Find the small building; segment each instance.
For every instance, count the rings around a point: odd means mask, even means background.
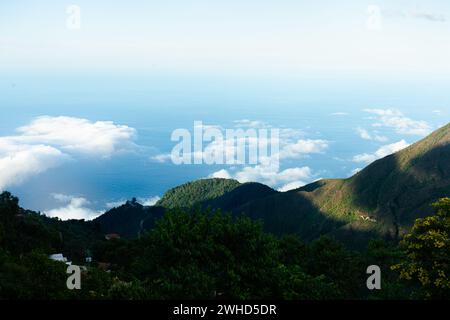
[[[49,260],[50,258],[51,260],[65,263],[67,265],[71,265],[72,263],[71,261],[67,261],[69,260],[65,257],[64,257],[62,253],[57,253],[59,254],[53,254],[49,256]]]
[[[105,239],[109,241],[110,240],[116,239],[120,239],[120,235],[115,233],[111,233],[113,234],[109,234],[105,235]]]
[[[58,253],[60,254],[53,254],[49,256],[50,259],[54,261],[62,262],[66,262],[68,261],[66,257],[64,257],[62,253]]]

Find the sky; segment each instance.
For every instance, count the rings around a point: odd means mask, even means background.
[[[424,72],[445,75],[450,69],[448,57],[450,50],[448,21],[450,10],[449,1],[371,1],[351,0],[338,2],[329,0],[314,1],[282,0],[217,1],[213,0],[169,1],[91,1],[83,0],[72,2],[41,0],[25,0],[18,2],[1,2],[0,11],[1,67],[27,69],[106,69],[133,70],[145,68],[180,71],[215,72],[244,72],[248,70],[291,73],[316,71],[337,72],[371,72],[387,74]],[[67,11],[71,4],[80,8],[79,28],[73,28],[73,11]]]
[[[296,1],[292,0],[248,1],[181,0],[161,1],[76,1],[24,0],[1,2],[0,8],[0,190],[9,190],[20,197],[23,206],[60,218],[92,218],[132,197],[147,205],[154,204],[167,189],[188,181],[208,177],[235,178],[242,182],[259,181],[281,191],[287,191],[321,178],[346,178],[377,159],[406,147],[448,122],[450,111],[449,83],[450,61],[450,3],[446,1]],[[175,165],[169,160],[172,148],[171,133],[178,128],[193,130],[194,121],[201,121],[207,126],[221,129],[280,129],[280,168],[263,165]],[[217,145],[209,143],[209,149],[218,149]]]

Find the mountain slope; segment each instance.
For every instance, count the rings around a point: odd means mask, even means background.
[[[224,211],[231,211],[249,202],[264,198],[279,193],[271,188],[263,184],[259,183],[243,183],[236,187],[232,190],[226,193],[219,197],[214,198],[204,201],[200,203],[203,207],[219,208]]]
[[[221,196],[231,191],[240,185],[239,181],[227,179],[220,179],[217,178],[213,179],[203,179],[187,183],[169,190],[165,194],[155,205],[166,208],[182,208],[191,207],[195,205]]]
[[[397,153],[376,161],[354,176],[348,179],[321,180],[296,190],[253,201],[233,210],[237,212],[242,211],[254,218],[263,218],[267,230],[276,233],[296,232],[307,239],[326,233],[332,233],[345,237],[356,232],[396,238],[409,229],[415,219],[430,213],[429,205],[439,198],[450,195],[450,124],[441,128],[422,140]]]
[[[233,211],[233,209],[251,201],[266,197],[277,192],[269,187],[259,183],[247,183],[241,184],[235,180],[217,179],[205,179],[192,182],[190,182],[169,190],[155,206],[147,207],[141,205],[135,201],[129,201],[125,204],[119,207],[111,209],[93,221],[100,226],[100,230],[105,234],[112,233],[117,233],[126,238],[137,238],[141,232],[153,228],[156,219],[161,217],[166,210],[177,208],[190,208],[195,206],[219,208],[225,211]]]
[[[450,195],[450,124],[441,128],[422,140],[401,151],[374,162],[349,179],[329,179],[321,180],[292,191],[281,193],[259,183],[249,183],[241,184],[236,180],[216,179],[204,179],[184,184],[168,191],[155,207],[145,208],[120,208],[117,212],[113,210],[97,219],[112,228],[102,230],[121,233],[129,237],[136,237],[141,230],[152,228],[155,219],[163,214],[164,210],[175,208],[188,208],[197,206],[217,208],[237,214],[245,213],[253,219],[262,220],[266,231],[276,234],[296,233],[305,240],[312,240],[324,234],[331,234],[352,246],[364,245],[371,237],[397,239],[410,228],[416,218],[422,217],[431,213],[430,204],[442,197]],[[152,208],[155,214],[147,212]]]
[[[138,203],[133,199],[132,201],[128,201],[123,205],[108,211],[94,220],[100,227],[101,232],[104,234],[116,233],[125,238],[136,238],[145,229],[144,224],[147,220],[154,220],[162,216],[164,212],[164,209],[160,207],[146,207]],[[148,226],[152,226],[152,224],[147,223]]]

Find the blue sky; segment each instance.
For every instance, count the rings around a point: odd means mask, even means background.
[[[152,203],[168,189],[186,181],[213,176],[230,177],[245,181],[259,181],[281,190],[287,190],[320,178],[340,178],[348,176],[375,160],[415,142],[448,121],[450,114],[450,3],[446,1],[267,1],[136,1],[75,1],[23,0],[0,3],[0,106],[6,115],[0,118],[0,189],[7,189],[19,196],[24,206],[63,218],[91,218],[113,205],[134,197],[147,204]],[[259,166],[176,166],[165,160],[175,144],[170,139],[171,132],[178,128],[192,129],[194,121],[225,128],[235,128],[247,122],[258,128],[277,127],[289,132],[282,142],[284,157],[278,172]],[[80,9],[80,28],[69,28],[73,12],[66,12],[71,4]]]

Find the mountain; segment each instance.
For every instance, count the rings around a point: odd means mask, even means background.
[[[355,244],[363,238],[381,236],[396,239],[410,228],[416,219],[431,214],[430,205],[439,198],[450,195],[450,123],[420,141],[396,153],[374,162],[351,178],[345,179],[328,179],[319,181],[289,192],[276,194],[247,203],[232,210],[236,212],[244,212],[254,218],[263,219],[267,231],[278,233],[297,233],[306,239],[311,239],[323,234],[329,233]]]
[[[279,235],[293,233],[298,234],[303,240],[312,240],[324,234],[332,235],[353,247],[363,246],[370,238],[385,238],[395,240],[408,231],[416,219],[431,214],[430,204],[440,198],[450,195],[450,123],[420,141],[396,153],[374,162],[355,175],[347,179],[324,179],[288,192],[278,192],[265,185],[257,183],[246,183],[242,184],[235,180],[223,179],[204,179],[187,183],[169,190],[154,207],[144,207],[130,203],[110,211],[96,220],[102,227],[102,231],[120,233],[126,236],[135,237],[143,230],[152,228],[156,218],[161,216],[165,210],[176,208],[188,208],[196,206],[216,208],[236,215],[243,213],[256,220],[262,220],[265,231]]]
[[[168,208],[172,208],[191,207],[202,202],[217,198],[231,191],[240,185],[239,181],[228,179],[203,179],[191,182],[179,186],[169,190],[164,195],[155,205],[158,206]]]
[[[246,183],[242,184],[235,180],[214,178],[212,179],[204,179],[186,183],[170,190],[152,207],[143,206],[134,200],[128,201],[123,205],[108,211],[94,220],[100,227],[100,229],[104,234],[113,233],[117,233],[121,236],[128,238],[137,238],[142,232],[152,229],[156,219],[160,218],[166,210],[177,208],[181,208],[188,209],[197,206],[204,207],[219,208],[225,211],[233,211],[233,209],[241,206],[250,201],[263,198],[278,192],[267,186],[259,183]]]
[[[99,232],[98,227],[95,223],[82,220],[76,220],[62,221],[56,218],[50,218],[33,211],[24,209],[19,206],[19,200],[8,192],[2,192],[0,195],[0,254],[2,249],[12,254],[20,256],[27,253],[36,252],[49,254],[54,253],[62,253],[66,256],[70,256],[73,262],[84,262],[86,256],[98,242],[104,240],[103,235]]]
[[[240,184],[232,190],[226,193],[219,197],[200,202],[202,207],[206,207],[219,208],[224,211],[232,211],[247,203],[251,201],[255,201],[279,193],[273,189],[261,183],[256,183],[251,182],[247,183]]]
[[[152,207],[147,207],[140,204],[134,199],[116,208],[113,208],[95,219],[94,222],[100,226],[100,231],[104,234],[110,234],[114,233],[118,234],[122,237],[129,238],[137,238],[143,230],[146,229],[150,229],[154,224],[147,222],[145,229],[144,227],[144,222],[148,220],[153,221],[162,216],[164,212],[164,209],[156,206]]]

